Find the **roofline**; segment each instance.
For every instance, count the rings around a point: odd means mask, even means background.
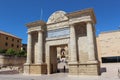
[[[22,40],[22,39],[10,33],[0,30],[0,33],[6,35],[16,38]]]
[[[92,8],[86,8],[88,9],[78,10],[80,11],[71,12],[66,14],[67,17],[73,16],[73,14],[78,14],[76,13],[83,14],[89,12],[90,12],[90,14],[92,18],[93,19],[95,24],[96,24],[96,18],[94,13],[94,9]]]
[[[30,27],[42,26],[45,26],[46,24],[47,23],[42,20],[38,20],[38,21],[31,22],[25,25],[29,28]]]
[[[99,34],[102,34],[115,32],[120,32],[120,30],[112,30],[108,31],[104,31]]]

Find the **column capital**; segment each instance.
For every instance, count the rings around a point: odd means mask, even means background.
[[[43,32],[45,30],[39,30],[36,32]]]
[[[33,32],[28,31],[27,34],[31,34]]]
[[[74,24],[69,24],[70,27],[74,27],[76,25]]]
[[[92,21],[87,21],[84,23],[88,24],[95,25]]]
[[[87,26],[88,24],[91,25],[92,29],[93,32],[97,31],[95,29],[95,24],[90,21],[87,21],[86,24]]]
[[[84,21],[87,23],[92,23],[92,21]]]

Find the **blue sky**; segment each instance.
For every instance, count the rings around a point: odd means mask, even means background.
[[[27,43],[27,29],[25,25],[27,23],[32,22],[38,20],[40,20],[41,16],[40,18],[41,12],[41,7],[43,11],[43,13],[42,20],[47,21],[47,20],[52,13],[58,10],[62,10],[66,12],[69,12],[76,11],[88,8],[93,8],[96,16],[97,21],[96,28],[96,32],[97,36],[100,32],[104,31],[117,30],[120,25],[120,0],[0,0],[0,30],[2,30],[10,33],[19,37],[23,39],[23,43]]]

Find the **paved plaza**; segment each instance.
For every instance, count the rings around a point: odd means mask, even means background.
[[[29,75],[18,74],[17,72],[13,71],[14,72],[7,70],[9,71],[4,72],[6,71],[1,71],[0,74],[0,80],[64,80],[62,79],[67,80],[120,80],[117,75],[118,71],[118,68],[120,68],[120,63],[105,63],[107,64],[103,64],[101,65],[102,69],[102,71],[101,69],[102,73],[101,76],[78,76],[80,77],[76,76],[68,76],[68,73],[57,73],[49,75],[45,75],[39,76],[37,75],[35,76],[36,75],[32,76],[34,75],[28,76]]]

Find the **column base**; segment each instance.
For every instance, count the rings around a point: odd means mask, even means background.
[[[100,64],[99,63],[95,61],[96,62],[93,61],[92,63],[90,60],[90,63],[88,62],[84,64],[79,64],[79,68],[78,72],[79,70],[79,75],[100,75]]]
[[[95,61],[91,62],[90,60],[90,62],[79,64],[81,63],[75,64],[69,64],[69,75],[100,75],[100,63]]]
[[[24,74],[38,74],[36,75],[40,74],[39,75],[43,74],[47,74],[47,64],[43,63],[41,64],[24,64]]]
[[[69,62],[69,75],[78,75],[79,74],[78,70],[79,66],[78,62]]]

